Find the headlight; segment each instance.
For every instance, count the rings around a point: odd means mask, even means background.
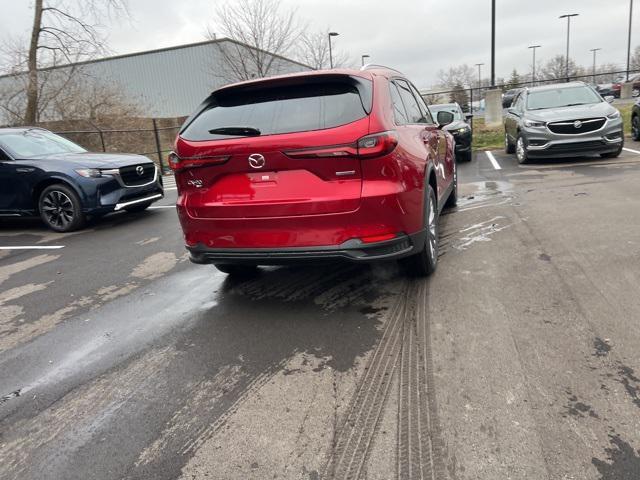
[[[469,128],[465,127],[461,128],[460,128],[453,131],[454,134],[461,134],[465,133],[469,131]]]
[[[615,111],[614,113],[607,115],[607,118],[611,119],[615,119],[620,118],[620,113],[619,111]]]
[[[526,127],[542,127],[545,125],[544,122],[542,122],[531,120],[525,120],[524,123]]]
[[[102,176],[101,171],[98,169],[89,168],[85,169],[75,169],[76,173],[77,173],[83,177],[88,178],[98,178]]]

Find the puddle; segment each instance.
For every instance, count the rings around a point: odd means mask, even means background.
[[[473,182],[465,185],[465,191],[469,186],[472,192],[459,197],[457,204],[458,206],[457,211],[464,211],[499,205],[510,204],[517,195],[513,191],[513,186],[511,183],[502,181],[486,181],[482,182]]]

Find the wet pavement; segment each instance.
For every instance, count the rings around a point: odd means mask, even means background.
[[[428,280],[407,280],[393,263],[368,266],[334,265],[293,268],[264,268],[253,278],[232,281],[212,267],[191,265],[185,255],[174,209],[161,207],[137,215],[116,214],[91,224],[87,230],[69,235],[51,234],[34,221],[0,222],[0,246],[62,247],[55,249],[0,250],[0,478],[5,479],[487,479],[640,479],[640,295],[640,153],[626,152],[617,160],[584,159],[518,166],[513,157],[494,152],[500,171],[480,152],[471,163],[459,165],[460,205],[441,217],[441,257],[437,273]],[[170,206],[176,195],[172,190],[161,205]]]

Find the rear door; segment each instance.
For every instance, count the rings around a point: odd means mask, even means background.
[[[360,206],[361,182],[360,162],[355,153],[355,142],[368,134],[372,84],[368,79],[333,75],[320,76],[274,82],[260,82],[251,87],[225,90],[213,95],[202,112],[182,130],[177,143],[177,152],[183,162],[191,158],[196,167],[179,171],[176,175],[190,215],[201,218],[239,218],[272,217],[340,213],[356,210]],[[231,135],[233,128],[244,135]]]

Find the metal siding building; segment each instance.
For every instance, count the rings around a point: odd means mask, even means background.
[[[215,89],[228,82],[216,73],[221,71],[224,60],[220,48],[233,43],[243,48],[252,48],[227,39],[220,39],[198,43],[111,57],[103,59],[75,64],[74,68],[81,69],[83,74],[116,86],[123,91],[126,97],[140,106],[145,114],[150,117],[174,117],[188,115]],[[272,73],[273,75],[310,70],[308,66],[283,57],[275,56]],[[0,91],[14,89],[24,81],[14,75],[0,76]],[[72,68],[69,65],[55,68],[60,70]]]

